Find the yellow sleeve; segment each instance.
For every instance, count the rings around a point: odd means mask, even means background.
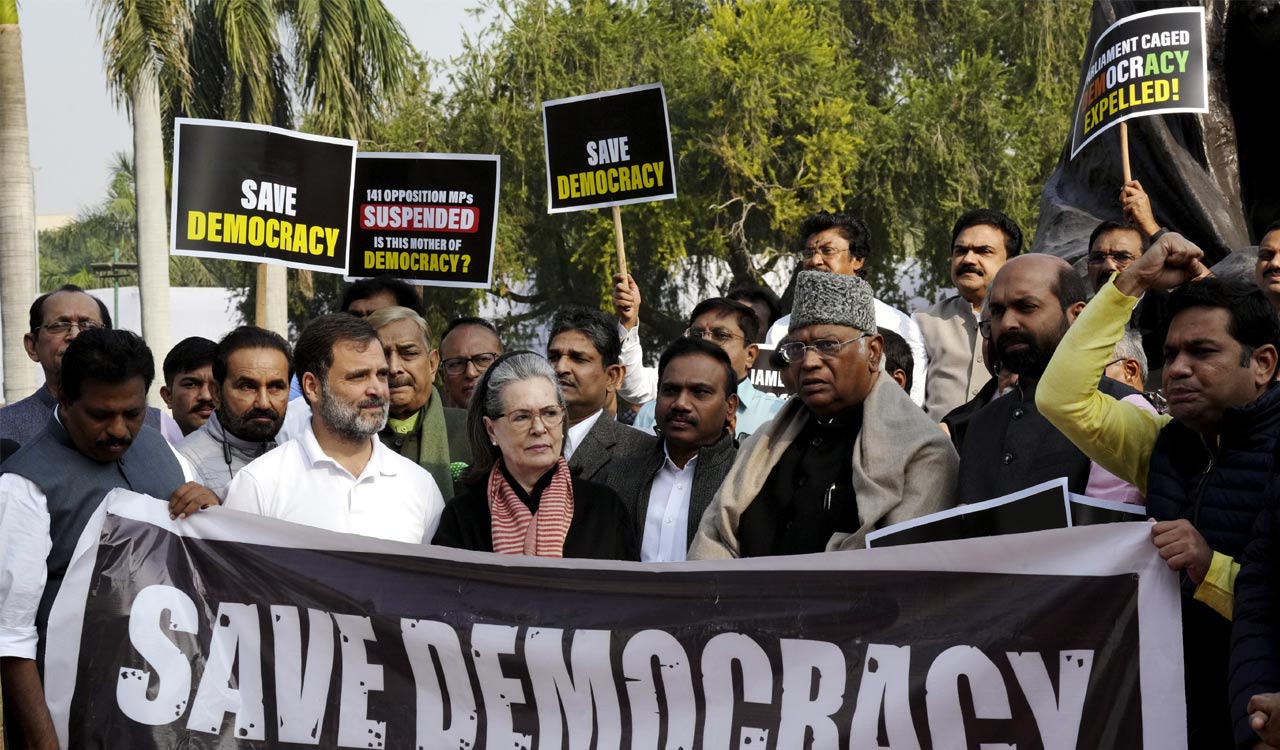
[[[1121,479],[1134,485],[1145,495],[1150,456],[1159,432],[1170,420],[1169,416],[1152,413],[1104,394],[1098,388],[1105,366],[1111,361],[1115,345],[1122,337],[1138,299],[1122,294],[1109,281],[1084,309],[1064,336],[1037,388],[1036,405],[1040,412],[1090,459]]]
[[[1194,597],[1197,601],[1205,603],[1228,620],[1232,619],[1234,600],[1234,581],[1242,566],[1232,558],[1214,550],[1210,568],[1203,580],[1195,590]]]

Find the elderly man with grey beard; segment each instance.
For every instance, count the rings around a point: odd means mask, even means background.
[[[303,332],[295,349],[295,364],[304,395],[312,410],[310,424],[298,436],[249,464],[237,474],[227,491],[226,507],[326,529],[412,543],[428,542],[435,532],[444,503],[437,484],[426,470],[384,446],[377,436],[387,423],[389,406],[388,363],[375,330],[367,321],[343,313],[316,318]]]

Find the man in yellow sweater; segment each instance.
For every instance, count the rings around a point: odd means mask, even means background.
[[[1170,568],[1183,574],[1183,623],[1190,749],[1231,747],[1232,737],[1226,680],[1234,579],[1257,514],[1275,502],[1275,487],[1268,481],[1280,426],[1280,389],[1274,387],[1280,324],[1263,294],[1249,285],[1210,278],[1199,248],[1178,234],[1157,234],[1147,252],[1101,288],[1064,337],[1042,379],[1037,394],[1038,409],[1084,453],[1117,476],[1138,486],[1146,495],[1148,512],[1157,522],[1152,527],[1153,542]],[[1162,382],[1170,414],[1156,415],[1098,392],[1098,381],[1135,307],[1146,291],[1176,288],[1169,300],[1170,328],[1164,347],[1166,358]]]

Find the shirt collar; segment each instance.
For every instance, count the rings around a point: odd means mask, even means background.
[[[576,450],[581,444],[585,438],[586,434],[591,430],[604,412],[602,408],[601,410],[579,423],[568,428],[567,433],[567,437],[572,448],[572,450]]]
[[[335,467],[345,472],[348,471],[340,463],[327,455],[319,445],[313,429],[308,422],[306,429],[299,435],[298,439],[309,467],[325,464]],[[394,476],[397,472],[391,461],[386,460],[387,450],[376,436],[370,438],[372,445],[372,452],[370,458],[361,475],[356,477],[357,481],[375,473],[387,476]]]
[[[664,457],[664,468],[669,471],[674,473],[678,473],[685,471],[693,470],[701,452],[696,453],[686,464],[683,470],[674,463],[670,456],[668,448],[665,440],[661,441]]]

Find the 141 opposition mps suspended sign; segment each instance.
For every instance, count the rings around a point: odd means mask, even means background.
[[[265,747],[486,749],[550,748],[755,750],[814,748],[897,748],[1042,747],[1047,750],[1186,747],[1178,583],[1151,546],[1146,523],[1119,524],[860,552],[660,566],[499,556],[394,543],[312,529],[217,508],[174,522],[162,501],[117,489],[107,497],[81,539],[49,621],[45,688],[63,748]]]

